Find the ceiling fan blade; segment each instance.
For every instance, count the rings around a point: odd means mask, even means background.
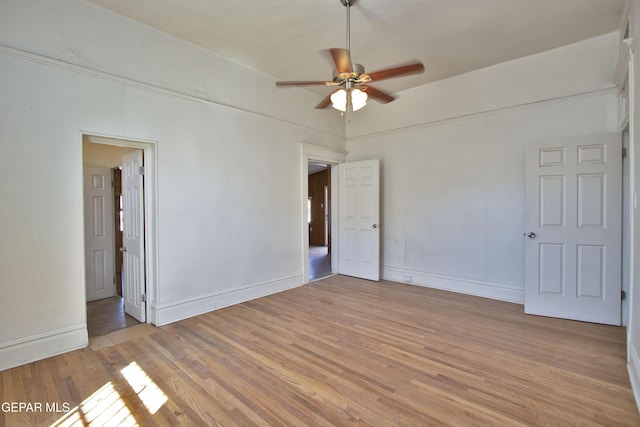
[[[394,100],[395,98],[389,94],[371,86],[361,86],[358,88],[367,93],[368,96],[382,103],[388,103]]]
[[[407,65],[390,68],[369,73],[367,73],[371,79],[371,81],[378,81],[386,79],[404,76],[414,74],[418,74],[424,72],[425,68],[421,62],[415,62]]]
[[[277,81],[275,86],[326,86],[328,82],[324,81]]]
[[[324,98],[319,104],[317,104],[315,108],[318,109],[323,109],[331,105],[331,94],[330,94]]]
[[[336,68],[337,74],[347,73],[349,74],[353,73],[352,65],[349,50],[340,48],[331,48],[329,50]]]

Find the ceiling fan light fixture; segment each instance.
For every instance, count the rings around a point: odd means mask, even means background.
[[[395,100],[394,96],[372,86],[368,83],[425,72],[421,61],[415,61],[409,64],[394,67],[367,73],[362,65],[352,62],[350,48],[350,9],[358,0],[339,0],[346,9],[346,49],[340,48],[331,48],[326,51],[330,54],[334,65],[332,81],[277,81],[275,85],[279,87],[288,86],[316,86],[321,85],[336,88],[330,95],[326,96],[316,105],[316,109],[323,109],[330,106],[344,113],[348,110],[357,111],[364,107],[369,99],[373,99],[379,102],[386,104]]]
[[[368,98],[368,96],[365,92],[361,90],[356,88],[356,89],[351,90],[351,102],[353,111],[357,111],[365,106]]]
[[[347,107],[350,103],[353,112],[365,107],[368,97],[367,93],[357,88],[351,89],[345,89],[341,88],[332,93],[330,97],[333,108],[343,112],[347,111]]]
[[[347,91],[341,88],[336,91],[332,93],[330,99],[331,99],[332,107],[342,112],[346,112],[347,102]]]

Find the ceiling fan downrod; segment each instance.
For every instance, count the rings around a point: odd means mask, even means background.
[[[346,14],[347,18],[346,27],[346,49],[350,51],[350,7],[355,4],[358,0],[340,0],[341,4],[346,7]]]

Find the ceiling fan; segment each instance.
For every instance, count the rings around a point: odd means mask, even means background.
[[[332,48],[328,50],[335,65],[335,69],[333,73],[333,79],[329,81],[276,81],[276,87],[289,86],[321,86],[336,87],[337,89],[323,99],[315,108],[324,109],[330,105],[334,108],[344,112],[350,106],[353,112],[365,106],[368,98],[372,98],[382,103],[388,103],[394,100],[393,96],[370,85],[369,83],[424,72],[424,65],[419,61],[404,65],[367,73],[361,64],[352,63],[350,52],[350,7],[355,4],[358,0],[339,0],[346,7],[347,23],[347,30],[346,49],[338,48]]]

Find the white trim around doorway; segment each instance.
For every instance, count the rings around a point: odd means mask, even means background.
[[[308,166],[309,162],[313,162],[324,163],[333,166],[346,161],[346,150],[324,147],[307,143],[300,143],[301,153],[302,189],[301,205],[302,229],[302,260],[303,284],[309,284],[309,242],[307,218],[308,218],[308,207],[307,203],[308,197]],[[337,187],[337,175],[336,168],[331,168],[331,178],[332,182],[331,189],[331,233],[333,242],[338,242],[338,237],[337,233],[339,228],[337,210],[338,206]],[[337,265],[338,253],[337,245],[332,246],[332,272],[337,273]]]
[[[146,323],[157,324],[157,312],[156,308],[158,299],[158,251],[157,244],[158,240],[157,205],[157,142],[126,137],[98,134],[91,132],[81,131],[80,136],[80,145],[84,139],[91,143],[134,148],[144,152],[144,215],[145,260],[146,294]]]

